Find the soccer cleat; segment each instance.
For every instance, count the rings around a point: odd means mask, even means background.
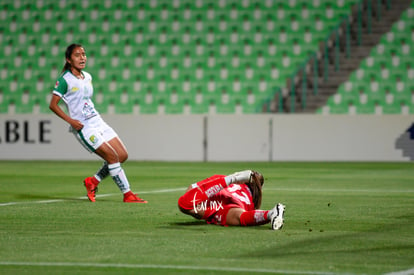
[[[131,191],[128,192],[124,194],[123,202],[128,203],[146,203],[148,202],[144,200],[139,197]]]
[[[84,184],[86,188],[87,192],[87,196],[88,198],[91,202],[95,202],[95,195],[98,189],[97,184],[96,185],[93,183],[93,179],[92,177],[88,177],[84,179]]]
[[[280,230],[283,226],[284,221],[284,217],[285,205],[279,203],[270,211],[272,211],[271,222],[271,229],[274,230]]]

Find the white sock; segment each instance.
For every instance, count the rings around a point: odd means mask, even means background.
[[[127,178],[119,162],[118,163],[110,164],[108,164],[108,166],[109,172],[115,183],[118,186],[122,193],[124,193],[124,194],[130,191],[130,186]]]
[[[272,208],[272,209],[268,211],[267,217],[267,221],[268,219],[270,221],[272,216],[273,216],[274,213],[278,211],[276,208]]]

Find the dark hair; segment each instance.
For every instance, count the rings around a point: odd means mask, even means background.
[[[254,171],[253,172],[250,180],[247,184],[252,194],[253,201],[255,208],[255,209],[259,209],[261,205],[262,197],[262,187],[264,183],[264,178],[262,174],[258,172]]]
[[[80,44],[76,44],[74,43],[70,45],[69,45],[66,50],[65,53],[65,60],[68,59],[70,59],[73,52],[75,48],[82,47],[82,48],[84,47]],[[64,66],[62,70],[62,72],[66,71],[71,69],[71,65],[70,63],[66,61]]]

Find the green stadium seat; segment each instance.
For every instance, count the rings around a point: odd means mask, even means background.
[[[261,111],[261,109],[257,104],[246,102],[248,101],[242,101],[241,105],[242,107],[242,113],[245,114],[253,114]]]
[[[394,101],[392,103],[388,103],[384,102],[382,104],[382,113],[385,114],[401,114],[402,109],[401,104],[400,102]]]
[[[353,90],[347,91],[343,85],[338,89],[338,93],[340,97],[340,102],[345,103],[351,101],[351,102],[355,102],[359,101],[359,94],[357,90]]]
[[[39,105],[39,100],[28,97],[27,100],[22,100],[18,101],[12,100],[8,102],[10,103],[14,103],[15,105],[15,112],[18,114],[29,114],[34,112],[34,109],[35,105]]]
[[[114,104],[115,112],[119,114],[132,114],[133,112],[134,105],[137,103],[133,101],[128,101],[126,102],[122,102],[124,103],[119,102],[115,102]]]
[[[175,103],[167,102],[165,110],[166,114],[182,114],[184,111],[185,101],[178,101]]]
[[[215,103],[216,108],[216,112],[220,114],[234,114],[236,110],[236,106],[235,102],[231,102],[225,103],[219,101]]]
[[[208,109],[210,103],[208,99],[204,97],[201,86],[196,86],[195,91],[188,101],[191,107],[190,113],[194,114],[204,114],[208,113]]]
[[[383,101],[385,97],[385,91],[390,88],[385,86],[384,88],[377,91],[378,92],[373,92],[369,89],[364,89],[365,93],[367,94],[368,100],[368,101],[373,102],[379,102],[379,103],[383,102]]]
[[[414,87],[406,87],[405,89],[399,92],[396,92],[392,95],[394,95],[394,100],[398,102],[404,101],[405,102],[408,104],[413,104],[413,97]]]
[[[49,107],[50,101],[50,100],[48,96],[44,96],[42,100],[42,97],[39,101],[39,112],[43,114],[48,114],[52,112]]]
[[[139,113],[142,114],[157,114],[158,112],[158,103],[156,102],[149,103],[145,102],[137,102],[137,103],[139,107]]]
[[[359,114],[375,114],[376,105],[375,102],[371,101],[369,101],[365,103],[357,102],[356,107],[356,113]]]
[[[235,75],[239,76],[241,91],[257,80],[256,76],[263,76],[270,87],[277,85],[282,87],[286,86],[286,78],[294,72],[298,64],[305,61],[307,54],[317,48],[318,40],[326,38],[331,24],[335,25],[342,14],[348,14],[353,1],[334,1],[331,5],[334,17],[326,18],[326,1],[307,1],[301,0],[286,2],[263,1],[200,1],[184,0],[130,1],[114,0],[101,2],[92,0],[80,3],[40,1],[35,3],[22,1],[20,6],[2,19],[5,26],[3,32],[11,42],[9,49],[13,51],[8,60],[8,69],[22,75],[27,60],[36,70],[31,82],[38,82],[37,75],[42,73],[44,85],[55,80],[60,69],[60,62],[65,46],[75,38],[77,33],[82,34],[81,42],[88,48],[90,58],[89,71],[93,74],[96,91],[102,90],[101,85],[105,87],[104,100],[98,104],[105,110],[112,104],[115,112],[130,112],[131,106],[119,107],[111,93],[119,94],[124,84],[130,86],[128,93],[145,91],[149,86],[154,93],[154,98],[167,100],[157,95],[158,82],[164,75],[167,89],[177,87],[178,94],[186,75],[189,79],[190,94],[194,96],[197,85],[205,85],[211,75],[215,78],[217,90],[226,85],[233,105],[239,103],[240,96],[232,91]],[[313,36],[312,40],[305,40],[305,26],[313,26],[314,16],[319,16],[324,23],[324,28],[315,32],[314,27],[307,29]],[[278,64],[282,52],[291,62],[283,67],[272,66],[273,61]],[[204,72],[203,80],[195,77],[199,63]],[[294,41],[301,46],[302,51],[296,54],[291,49]],[[222,62],[227,65],[228,77],[221,77]],[[266,101],[272,94],[264,92],[256,96]],[[180,76],[176,78],[170,77],[175,64]],[[140,109],[144,110],[146,102],[140,97],[133,97],[140,102]],[[254,73],[251,78],[246,74],[247,62]],[[205,102],[204,107],[195,106],[194,111],[206,113]],[[168,65],[163,67],[159,63],[161,56],[168,61]],[[106,68],[106,76],[99,76],[100,67]],[[215,57],[215,65],[208,65],[209,57]],[[310,15],[308,21],[299,15],[301,13]],[[165,101],[165,111],[169,112],[170,105]],[[190,96],[186,96],[190,105],[194,104]],[[110,83],[115,74],[117,84]],[[239,65],[233,66],[235,59],[239,59]],[[281,42],[287,47],[283,50],[280,46]],[[49,68],[52,63],[56,64],[54,69]],[[184,64],[191,57],[191,64]],[[280,36],[287,39],[278,42]],[[176,108],[177,112],[181,110],[181,106]],[[256,84],[254,91],[259,90]],[[221,111],[218,104],[216,110]],[[155,109],[150,105],[149,110]],[[24,40],[19,43],[19,38]]]
[[[3,100],[4,101],[0,102],[0,113],[3,114],[7,114],[9,111],[9,105],[10,105],[9,101]]]
[[[332,114],[348,114],[350,104],[354,104],[354,102],[352,101],[345,102],[341,100],[331,97],[328,101],[327,105],[329,108],[329,113]]]

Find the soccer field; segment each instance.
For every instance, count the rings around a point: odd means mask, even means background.
[[[92,175],[100,166],[100,162],[11,162],[1,161],[0,168],[0,274],[263,274],[414,274],[414,163],[238,163],[127,162],[124,167],[134,191],[150,202],[146,204],[125,204],[119,191],[110,178],[101,183],[96,203],[87,201],[82,181],[84,177]],[[177,207],[177,200],[189,184],[215,174],[226,174],[245,169],[252,169],[264,173],[265,180],[262,209],[271,209],[277,201],[286,204],[285,225],[281,231],[271,231],[269,225],[254,227],[224,227],[209,225],[180,213]]]

